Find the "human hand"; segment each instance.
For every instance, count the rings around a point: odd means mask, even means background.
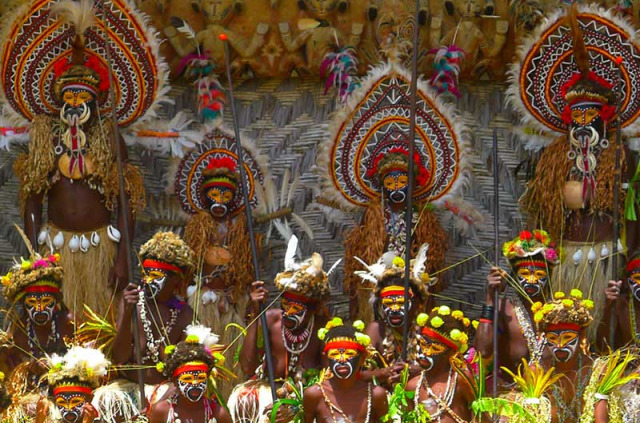
[[[494,306],[493,301],[495,294],[496,290],[501,291],[503,287],[506,276],[507,276],[505,271],[497,267],[492,267],[489,274],[487,276],[486,299],[486,304],[490,306]]]
[[[250,293],[250,298],[252,303],[257,305],[262,304],[266,302],[268,296],[268,292],[266,288],[264,288],[264,281],[254,281],[251,286],[252,289]]]
[[[608,302],[613,302],[617,301],[620,297],[620,290],[622,285],[622,281],[616,281],[610,280],[608,284],[604,291],[606,298]]]
[[[139,293],[143,288],[133,283],[129,283],[125,288],[123,293],[123,297],[124,303],[126,309],[130,310],[138,303],[139,299]]]

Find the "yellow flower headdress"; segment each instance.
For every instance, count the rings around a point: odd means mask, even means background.
[[[370,337],[364,333],[365,325],[361,320],[355,321],[351,327],[346,326],[341,318],[335,316],[322,328],[318,330],[318,338],[325,343],[324,353],[331,349],[340,348],[349,348],[361,351],[362,353],[366,353],[367,349],[371,342]]]
[[[89,388],[89,393],[101,385],[103,378],[107,375],[110,364],[110,362],[100,350],[93,348],[88,348],[80,346],[72,346],[64,356],[54,354],[47,358],[47,363],[50,370],[46,376],[49,385],[54,388],[54,396],[57,390],[72,386],[75,388]]]
[[[546,231],[537,229],[532,232],[525,230],[521,231],[519,235],[512,240],[505,243],[502,250],[504,257],[511,262],[523,259],[530,258],[534,256],[541,255],[548,264],[553,265],[557,264],[560,260],[562,255],[562,251],[551,239],[549,235]]]
[[[63,270],[59,263],[60,259],[59,255],[55,254],[43,257],[35,253],[30,260],[21,259],[21,263],[15,264],[7,274],[2,276],[1,280],[3,287],[3,294],[9,302],[14,303],[20,300],[27,292],[31,287],[35,290],[58,293],[62,284],[63,274]]]
[[[443,305],[432,309],[431,314],[422,313],[418,315],[416,322],[420,329],[422,334],[438,341],[461,353],[467,352],[468,347],[469,337],[468,332],[470,327],[477,328],[478,323],[467,318],[461,310],[451,310],[449,306]]]
[[[531,308],[534,314],[534,318],[539,330],[544,331],[562,328],[572,329],[578,331],[588,326],[593,319],[589,310],[594,309],[594,304],[592,300],[584,299],[581,291],[577,289],[572,289],[568,296],[563,292],[556,292],[553,300],[543,305],[541,302],[534,303]]]

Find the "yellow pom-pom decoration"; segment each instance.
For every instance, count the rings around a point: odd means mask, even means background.
[[[550,303],[548,303],[544,305],[541,311],[542,311],[542,313],[546,314],[550,312],[554,309],[554,305]]]
[[[467,327],[469,327],[471,323],[470,319],[465,317],[462,321],[464,326]]]
[[[320,328],[318,331],[318,337],[321,341],[325,341],[324,340],[328,332],[328,329],[324,328]]]
[[[447,306],[441,306],[438,311],[438,314],[443,316],[447,316],[451,314],[451,309]]]
[[[589,310],[594,308],[594,302],[591,300],[587,299],[582,301],[583,306]]]
[[[438,316],[434,316],[430,321],[430,325],[435,328],[437,328],[441,327],[444,323],[444,321]]]
[[[574,305],[574,301],[570,299],[563,299],[562,302],[563,306],[567,308],[572,308]]]
[[[536,323],[540,323],[544,317],[544,313],[541,311],[539,311],[534,314],[534,320]]]
[[[362,345],[366,347],[370,345],[371,341],[370,337],[369,336],[358,332],[358,333],[355,334],[357,342]]]
[[[479,325],[479,321],[475,320],[473,320],[472,323],[473,328],[476,330],[478,329]]]
[[[537,302],[535,302],[531,307],[532,312],[535,313],[539,311],[542,307],[543,306],[541,302],[539,301]]]
[[[554,298],[557,299],[563,299],[565,296],[564,292],[559,291],[554,293]]]
[[[22,257],[21,259],[21,269],[23,270],[27,270],[31,268],[31,262],[23,259]]]
[[[326,326],[326,330],[327,328],[328,330],[336,327],[343,326],[343,322],[341,318],[337,317],[335,317],[329,321]]]
[[[572,289],[570,292],[571,297],[575,298],[576,299],[582,299],[583,295],[581,291],[578,289]]]
[[[405,262],[403,258],[398,256],[396,256],[393,260],[392,264],[393,264],[394,267],[403,268],[405,267]]]
[[[451,339],[455,341],[459,341],[461,337],[462,333],[461,331],[457,329],[454,329],[450,331],[450,335]]]
[[[226,359],[224,355],[223,354],[219,352],[215,352],[213,355],[216,365],[222,365],[224,364]]]
[[[459,310],[456,310],[451,313],[451,315],[452,317],[457,320],[461,320],[464,318],[464,314],[463,312]]]
[[[358,320],[354,322],[353,325],[354,328],[359,331],[363,331],[365,329],[365,325],[363,321],[362,320]]]
[[[165,364],[162,362],[160,362],[156,364],[156,369],[159,373],[163,373],[165,368]]]
[[[185,340],[185,342],[190,343],[199,343],[199,338],[195,335],[189,335]]]
[[[165,347],[164,352],[166,356],[170,355],[174,353],[176,349],[176,346],[174,345],[169,345]]]
[[[428,315],[425,313],[420,313],[417,317],[416,322],[420,327],[424,327],[426,324],[428,320]]]
[[[460,336],[459,342],[462,344],[467,344],[468,342],[468,335],[466,333],[462,332]]]

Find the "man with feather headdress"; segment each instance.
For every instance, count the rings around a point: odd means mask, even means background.
[[[20,202],[26,232],[34,245],[60,254],[60,262],[65,271],[64,301],[77,315],[81,315],[84,304],[103,316],[112,304],[112,291],[125,286],[128,279],[126,244],[119,239],[126,225],[132,231],[134,215],[145,206],[145,194],[140,169],[126,162],[126,149],[123,141],[115,132],[114,123],[108,116],[113,107],[118,125],[127,125],[153,111],[165,81],[165,66],[158,57],[156,37],[146,27],[144,20],[126,0],[111,0],[104,3],[100,19],[96,16],[93,0],[31,2],[29,8],[21,8],[13,19],[4,19],[11,31],[4,44],[2,70],[3,89],[7,104],[19,119],[31,121],[29,151],[16,159],[14,170],[20,183]],[[122,152],[126,203],[121,202],[116,149]],[[104,56],[107,42],[116,60],[106,64]],[[115,105],[109,98],[109,89],[115,91]],[[47,223],[41,221],[46,202]],[[109,30],[108,41],[102,28],[103,23]]]
[[[322,344],[315,334],[327,322],[327,312],[324,305],[330,296],[329,272],[323,272],[323,258],[317,252],[301,264],[295,261],[298,242],[296,237],[292,236],[285,255],[285,270],[277,275],[274,281],[276,286],[282,294],[280,310],[267,310],[266,315],[268,324],[271,353],[275,372],[274,377],[277,385],[282,386],[278,391],[278,395],[282,398],[288,395],[285,382],[296,384],[302,383],[317,369],[321,368]],[[256,374],[256,378],[235,388],[229,400],[229,405],[234,421],[253,422],[263,421],[265,409],[270,405],[272,400],[267,382],[266,365],[261,344],[262,325],[257,321],[248,328],[241,352],[240,363],[244,374]],[[260,280],[253,283],[251,295],[250,316],[258,315],[259,304],[266,301],[268,293]]]

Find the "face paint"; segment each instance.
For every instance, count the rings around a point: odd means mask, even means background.
[[[24,296],[24,307],[31,321],[37,325],[42,326],[50,322],[53,318],[57,309],[57,299],[52,293],[48,293],[29,293]]]
[[[571,129],[576,139],[582,142],[587,142],[592,136],[596,135],[598,140],[602,139],[604,136],[605,123],[601,115],[601,111],[602,105],[595,102],[580,102],[571,107]]]
[[[208,367],[205,363],[195,362],[180,367],[174,372],[179,390],[183,396],[192,402],[197,402],[206,394],[208,374]]]
[[[63,122],[72,127],[76,127],[85,123],[90,119],[92,109],[95,104],[95,96],[85,89],[73,87],[74,88],[66,88],[63,92],[63,105],[61,109],[60,116]]]
[[[348,379],[358,370],[358,366],[361,355],[358,350],[350,348],[333,348],[326,350],[327,358],[329,362],[329,366],[333,374],[340,379]]]
[[[390,285],[384,288],[380,292],[382,312],[388,325],[392,327],[398,327],[403,325],[405,316],[411,308],[413,302],[409,301],[408,307],[405,307],[405,291],[403,286]],[[410,290],[410,297],[414,297],[413,296]]]
[[[576,352],[579,345],[579,335],[578,331],[572,330],[558,329],[560,330],[550,330],[545,333],[547,345],[550,349],[555,359],[560,362],[567,362],[573,357]]]
[[[166,284],[166,280],[168,276],[168,272],[164,270],[144,267],[143,283],[145,294],[148,298],[153,298],[157,296],[162,290]]]
[[[205,193],[206,201],[212,216],[219,218],[226,216],[228,212],[229,205],[233,200],[236,192],[231,187],[215,185],[208,188]]]
[[[431,370],[438,363],[443,359],[446,358],[446,354],[450,349],[449,347],[422,334],[418,334],[418,341],[416,359],[422,368],[427,371]]]
[[[281,307],[284,325],[290,330],[295,330],[302,327],[308,312],[308,306],[300,302],[295,301],[291,299],[286,298],[282,298],[281,303]]]
[[[383,181],[383,192],[386,198],[391,202],[397,204],[404,203],[406,200],[408,192],[408,175],[406,171],[401,170],[392,170],[385,175]]]
[[[64,422],[71,423],[81,422],[82,418],[82,410],[84,405],[88,402],[89,394],[81,391],[86,389],[79,386],[77,391],[71,389],[67,389],[63,392],[57,393],[54,394],[54,400]]]
[[[636,259],[630,262],[627,266],[627,271],[628,275],[627,279],[630,290],[635,300],[636,301],[640,301],[640,260]]]
[[[515,266],[517,279],[524,292],[531,298],[539,296],[548,283],[548,272],[544,261],[532,260],[523,260],[516,263]]]

